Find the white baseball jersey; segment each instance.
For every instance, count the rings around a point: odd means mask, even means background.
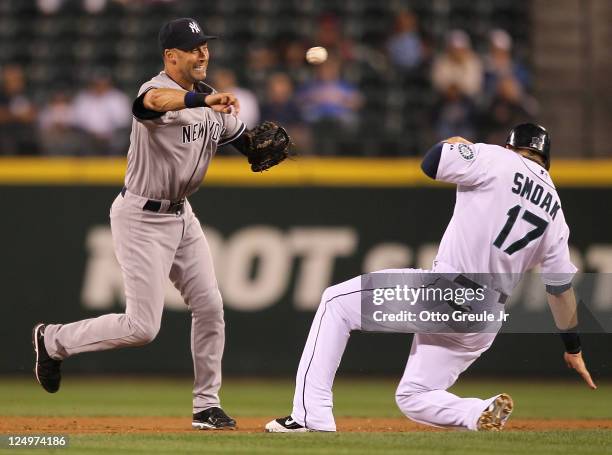
[[[145,120],[134,117],[132,127],[125,184],[130,192],[151,199],[159,199],[175,200],[188,196],[198,189],[218,146],[236,139],[245,129],[245,124],[233,115],[218,113],[209,108],[201,107],[167,112],[156,118]],[[138,96],[153,88],[182,88],[163,71],[140,87]]]
[[[478,143],[473,145],[459,144],[444,144],[436,176],[438,180],[457,184],[456,202],[452,218],[443,236],[434,265],[436,271],[457,271],[467,273],[515,274],[511,282],[503,286],[505,292],[509,294],[523,272],[540,264],[543,282],[548,285],[561,285],[569,283],[577,268],[571,263],[568,245],[569,232],[555,187],[548,172],[538,164],[508,149],[495,145]]]

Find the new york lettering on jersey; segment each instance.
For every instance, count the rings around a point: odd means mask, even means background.
[[[200,122],[193,124],[182,126],[182,142],[183,144],[197,141],[203,139],[207,131],[210,133],[210,139],[216,143],[219,141],[221,134],[221,124],[213,120],[206,120],[206,122]]]

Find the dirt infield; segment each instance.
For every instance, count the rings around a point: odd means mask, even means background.
[[[80,434],[109,433],[173,433],[192,432],[189,418],[165,417],[131,417],[115,416],[93,417],[0,416],[0,434],[13,433],[23,434],[30,433],[57,433]],[[445,431],[414,423],[404,418],[345,418],[337,420],[338,431],[347,432],[404,432],[427,431]],[[612,429],[612,419],[580,420],[547,420],[513,419],[508,423],[507,430],[535,431],[593,429]],[[243,417],[238,419],[238,433],[253,433],[262,432],[265,424],[272,417]]]

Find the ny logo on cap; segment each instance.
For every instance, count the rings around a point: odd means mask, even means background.
[[[544,138],[540,136],[536,136],[531,138],[531,142],[530,147],[535,148],[539,150],[543,150],[544,142]]]
[[[190,28],[193,33],[200,33],[200,29],[197,23],[193,22],[190,22],[189,25]]]

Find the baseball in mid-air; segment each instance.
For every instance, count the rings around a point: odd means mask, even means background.
[[[328,56],[327,50],[323,47],[317,46],[318,47],[313,47],[307,50],[306,54],[306,58],[307,62],[314,65],[318,65],[326,61]]]

